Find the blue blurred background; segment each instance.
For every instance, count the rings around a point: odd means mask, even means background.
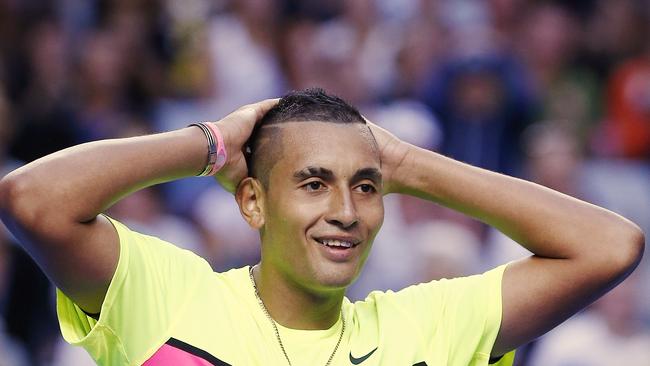
[[[0,175],[51,152],[90,140],[138,135],[179,128],[197,120],[217,120],[240,105],[305,87],[320,86],[356,104],[367,117],[412,143],[482,167],[528,179],[627,215],[648,232],[650,221],[650,0],[525,1],[521,0],[335,0],[113,0],[0,0]],[[449,210],[409,197],[387,196],[386,219],[364,272],[347,296],[358,300],[374,289],[399,289],[416,282],[475,273],[528,254],[499,232]],[[192,178],[138,192],[115,205],[109,213],[139,231],[158,236],[205,256],[218,271],[258,261],[258,237],[239,216],[234,200],[209,178]],[[554,331],[518,351],[518,365],[649,365],[650,355],[650,261],[646,258],[634,275],[601,300]],[[53,287],[0,224],[0,365],[93,365],[83,351],[64,344],[56,324]]]

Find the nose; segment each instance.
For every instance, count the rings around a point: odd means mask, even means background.
[[[358,214],[351,193],[346,188],[345,190],[340,190],[339,193],[332,195],[332,199],[330,203],[330,208],[325,219],[329,223],[343,229],[349,229],[355,226],[359,220]]]

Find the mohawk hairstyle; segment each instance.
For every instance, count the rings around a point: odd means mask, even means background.
[[[286,122],[326,122],[344,124],[367,124],[359,111],[339,97],[328,94],[321,88],[311,88],[303,90],[290,92],[282,97],[276,106],[268,111],[254,129],[245,147],[245,155],[248,168],[248,175],[260,179],[266,188],[268,185],[268,176],[274,161],[268,157],[276,155],[271,153],[275,141],[270,141],[277,139],[277,129],[268,127]]]

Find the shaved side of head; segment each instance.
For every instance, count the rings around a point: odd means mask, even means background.
[[[247,155],[248,173],[249,176],[257,178],[266,189],[268,187],[270,172],[276,162],[283,158],[282,125],[262,125],[255,132],[256,134],[254,142],[249,140],[250,145],[250,149]]]

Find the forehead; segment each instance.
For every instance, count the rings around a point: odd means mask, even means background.
[[[317,166],[327,168],[339,175],[351,174],[362,168],[380,168],[379,154],[373,139],[366,124],[343,124],[323,122],[287,122],[282,124],[279,142],[282,146],[283,153],[281,158],[276,164],[272,171],[271,176],[275,173],[280,173],[284,176],[307,166]]]

